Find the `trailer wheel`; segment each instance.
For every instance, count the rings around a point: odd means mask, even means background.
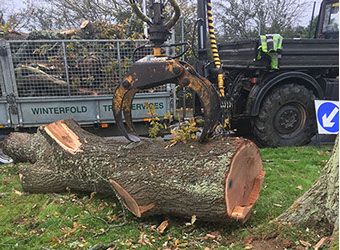
[[[312,91],[301,85],[293,84],[285,84],[271,91],[265,98],[263,102],[258,116],[253,119],[253,133],[260,145],[272,147],[287,146],[299,146],[304,145],[311,141],[311,139],[315,133],[315,120],[314,101],[315,97]]]

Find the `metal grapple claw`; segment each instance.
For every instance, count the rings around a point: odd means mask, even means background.
[[[190,88],[197,93],[202,102],[204,109],[204,126],[200,137],[200,141],[207,139],[217,126],[220,115],[220,103],[219,96],[215,88],[209,81],[199,76],[190,65],[178,61],[166,56],[147,56],[136,62],[131,68],[127,75],[114,93],[113,102],[113,111],[116,123],[124,136],[131,141],[138,141],[131,117],[131,108],[134,95],[140,90],[156,87],[168,83],[175,83]],[[129,131],[127,131],[123,123],[122,114],[122,110]]]
[[[123,101],[125,96],[128,92],[121,84],[116,90],[113,99],[113,112],[116,123],[119,129],[124,136],[130,141],[135,142],[139,142],[140,140],[138,136],[136,136],[136,133],[133,124],[131,128],[130,129],[130,133],[129,134],[125,128],[122,117],[122,113]],[[131,115],[130,116],[130,121],[131,119]],[[129,124],[133,123],[131,122],[132,123],[127,123]],[[130,113],[131,114],[131,110]]]

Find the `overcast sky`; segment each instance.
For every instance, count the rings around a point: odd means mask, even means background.
[[[308,0],[308,3],[306,9],[305,15],[301,18],[300,25],[304,26],[308,26],[311,18],[313,6],[314,1],[316,2],[316,9],[314,15],[315,16],[318,14],[320,6],[320,4],[322,1],[323,0]],[[0,2],[4,2],[6,5],[6,7],[12,10],[14,9],[23,7],[24,5],[23,6],[24,1],[22,0],[0,0]],[[299,1],[304,1],[302,0],[296,0]],[[35,0],[30,0],[33,1]]]

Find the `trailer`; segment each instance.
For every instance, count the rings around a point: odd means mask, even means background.
[[[73,119],[83,126],[99,126],[105,127],[115,122],[112,113],[112,97],[115,89],[128,70],[132,63],[131,58],[134,49],[146,41],[142,40],[39,40],[32,41],[8,41],[0,43],[0,65],[2,74],[0,74],[0,131],[17,130],[36,127],[62,119]],[[173,93],[172,85],[168,84],[152,90],[138,93],[133,103],[132,110],[134,121],[143,121],[148,117],[145,102],[155,105],[156,113],[160,116],[164,116],[168,110],[174,111],[170,98]],[[151,52],[145,50],[136,52],[137,59]]]

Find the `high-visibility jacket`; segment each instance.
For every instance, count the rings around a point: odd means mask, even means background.
[[[283,37],[281,35],[277,34],[269,34],[265,35],[261,35],[260,38],[261,45],[257,48],[259,52],[257,58],[259,61],[262,57],[263,52],[264,53],[270,56],[271,60],[271,68],[274,69],[279,69],[279,59],[281,58],[282,48]]]

